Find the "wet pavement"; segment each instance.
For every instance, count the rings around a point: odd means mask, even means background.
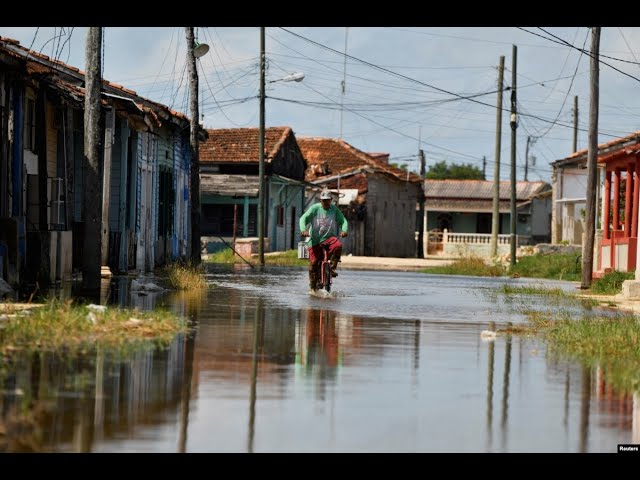
[[[0,451],[185,452],[615,452],[618,443],[640,443],[640,397],[636,394],[612,390],[604,371],[551,355],[539,338],[498,334],[494,342],[481,339],[480,332],[527,322],[522,308],[546,309],[550,315],[567,308],[591,311],[579,305],[564,306],[527,295],[506,298],[500,294],[501,285],[536,285],[575,290],[573,283],[518,279],[426,275],[409,272],[340,270],[330,297],[308,295],[306,269],[272,267],[263,272],[243,266],[213,266],[208,277],[212,287],[206,292],[137,295],[122,288],[111,297],[120,304],[168,308],[197,322],[196,335],[178,337],[167,350],[150,350],[117,357],[105,352],[92,352],[84,359],[68,359],[61,355],[41,354],[2,367]]]

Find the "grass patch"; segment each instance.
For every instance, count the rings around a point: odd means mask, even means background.
[[[80,351],[97,346],[106,347],[118,347],[152,343],[167,346],[178,332],[186,332],[188,328],[186,322],[167,311],[159,310],[148,312],[127,309],[107,308],[101,312],[84,305],[74,305],[71,301],[61,302],[57,300],[50,300],[44,306],[31,309],[28,313],[20,312],[10,313],[8,319],[0,323],[0,352],[7,354],[21,350],[31,351],[36,350],[53,350],[64,349],[68,351]]]
[[[487,265],[482,257],[473,255],[469,255],[454,261],[449,265],[430,267],[419,271],[423,273],[456,275],[479,276],[485,276],[496,277],[505,275],[505,269],[499,265]]]
[[[626,280],[631,280],[635,278],[635,272],[624,272],[614,271],[604,275],[602,278],[595,280],[592,284],[590,289],[592,293],[597,294],[610,295],[614,295],[621,292],[622,288],[622,283]]]
[[[298,253],[297,249],[265,255],[265,264],[269,265],[290,266],[309,266],[309,259],[298,259]]]
[[[617,389],[627,391],[640,391],[640,318],[634,315],[626,315],[613,318],[601,317],[584,318],[579,320],[563,319],[551,323],[543,332],[545,338],[550,344],[554,351],[558,351],[578,359],[591,366],[602,366],[608,373],[608,379]]]
[[[505,284],[501,287],[500,291],[505,294],[512,294],[541,295],[545,295],[557,297],[572,297],[573,295],[566,292],[559,288],[550,288],[534,286],[514,286]]]
[[[209,263],[213,263],[232,264],[242,262],[242,260],[236,257],[232,249],[226,246],[225,248],[217,252],[209,254],[206,261]]]
[[[498,330],[502,333],[527,334],[539,335],[547,343],[549,353],[558,356],[572,358],[589,367],[600,367],[605,373],[608,382],[620,392],[633,392],[640,391],[640,317],[632,314],[609,316],[600,316],[580,317],[568,311],[561,311],[552,313],[530,310],[525,312],[529,323],[525,326],[512,327]]]
[[[557,280],[576,281],[581,280],[581,262],[576,263],[577,256],[569,254],[549,254],[545,255],[537,254],[536,255],[522,256],[509,273],[520,275],[520,277],[553,279]]]
[[[431,267],[419,271],[424,273],[466,275],[471,276],[490,276],[494,277],[508,275],[530,278],[539,278],[572,281],[577,281],[581,279],[581,263],[576,264],[576,256],[568,254],[529,255],[521,257],[513,268],[505,267],[498,264],[488,265],[482,257],[471,254],[456,260],[451,264],[446,266]]]
[[[308,266],[309,260],[307,259],[298,259],[298,253],[297,249],[293,249],[282,252],[269,253],[264,255],[265,265],[288,266]],[[224,249],[208,256],[207,262],[214,263],[228,264],[245,263],[242,259],[235,255],[232,249],[226,246]],[[252,256],[252,258],[247,260],[255,264],[258,260],[257,256]]]
[[[205,279],[203,270],[201,266],[195,267],[190,264],[185,265],[178,263],[171,263],[165,267],[165,271],[167,274],[168,281],[173,288],[179,290],[185,290],[202,289],[207,287],[207,283]]]

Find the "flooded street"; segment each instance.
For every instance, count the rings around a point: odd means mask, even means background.
[[[168,350],[113,354],[93,351],[81,360],[50,354],[20,359],[2,369],[0,451],[183,452],[615,452],[618,443],[640,443],[640,396],[612,390],[601,370],[549,355],[542,340],[524,336],[498,335],[494,342],[481,339],[481,331],[527,323],[521,308],[527,302],[552,314],[561,307],[541,298],[506,298],[498,293],[502,285],[541,285],[573,290],[574,284],[536,280],[425,275],[419,273],[340,270],[330,298],[308,295],[306,270],[272,267],[263,272],[251,268],[210,266],[209,291],[138,296],[122,290],[116,297],[123,304],[166,307],[197,322],[196,335],[177,337]]]

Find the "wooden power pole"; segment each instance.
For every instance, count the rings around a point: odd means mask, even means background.
[[[516,263],[517,214],[516,201],[516,130],[518,125],[517,116],[517,100],[516,95],[517,89],[516,87],[517,77],[516,73],[517,69],[517,46],[513,44],[512,53],[512,73],[511,106],[511,116],[510,120],[511,132],[511,157],[510,174],[511,188],[510,223],[510,265],[512,269]]]
[[[191,195],[191,261],[194,266],[201,264],[201,230],[200,221],[201,217],[200,196],[199,159],[198,130],[199,130],[198,81],[196,59],[194,51],[195,47],[194,27],[185,27],[187,44],[187,60],[189,76],[191,121],[190,137],[191,155],[190,185]]]
[[[582,263],[582,276],[581,289],[589,289],[592,281],[596,204],[597,173],[598,141],[597,135],[598,129],[599,101],[599,59],[600,27],[592,27],[591,56],[590,98],[589,117],[587,163],[587,182],[585,228],[585,241],[583,246]],[[608,222],[608,218],[604,218],[602,222]]]
[[[102,215],[102,190],[103,182],[101,177],[100,152],[100,119],[101,115],[100,100],[102,76],[101,57],[102,33],[102,27],[88,27],[85,49],[85,61],[86,65],[85,80],[84,139],[84,160],[85,168],[83,185],[84,189],[83,217],[84,223],[84,234],[82,264],[82,287],[85,292],[99,295],[101,276],[101,237]]]
[[[418,241],[417,258],[424,258],[424,229],[425,227],[424,222],[425,200],[424,181],[426,170],[426,165],[424,152],[421,148],[419,151],[420,165],[420,174],[421,182],[418,201],[419,205],[418,232]]]
[[[573,117],[574,121],[573,130],[573,152],[575,153],[577,151],[577,147],[578,125],[578,98],[577,94],[574,98],[574,106]]]
[[[495,149],[494,173],[493,196],[492,222],[491,251],[491,257],[497,257],[497,242],[500,226],[499,201],[500,179],[501,136],[502,118],[503,85],[504,63],[505,57],[500,55],[498,74],[498,86],[497,111]]]
[[[531,141],[531,136],[527,136],[527,139],[525,151],[525,158],[524,177],[524,181],[528,181],[528,162],[529,148]]]

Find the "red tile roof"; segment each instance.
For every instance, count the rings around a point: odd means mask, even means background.
[[[236,128],[234,129],[208,129],[209,138],[205,141],[200,143],[199,150],[200,163],[213,162],[217,163],[238,162],[257,163],[259,159],[259,128]],[[286,139],[292,132],[291,127],[270,127],[265,129],[265,162],[269,162],[276,154]]]
[[[631,134],[624,137],[617,138],[607,142],[598,145],[598,155],[600,157],[616,149],[616,147],[623,148],[629,144],[640,144],[640,131],[636,131]],[[566,163],[570,163],[571,160],[578,159],[581,157],[586,157],[589,149],[584,149],[577,151],[565,158],[552,162],[553,164]],[[609,150],[606,152],[603,150]]]
[[[52,59],[48,56],[22,46],[18,40],[0,36],[0,41],[12,46],[6,49],[0,42],[0,49],[4,50],[11,56],[22,59],[26,62],[26,68],[28,73],[52,73],[56,71],[67,70],[67,75],[84,77],[85,73],[78,68],[67,64],[57,59]],[[167,106],[140,96],[134,91],[126,88],[121,85],[103,79],[103,84],[119,92],[134,96],[163,110],[167,111],[170,115],[184,120],[189,121],[189,117],[184,114],[171,109]],[[50,62],[51,65],[41,63],[38,59],[46,62]],[[61,79],[57,83],[58,85],[65,80]]]
[[[334,175],[359,168],[368,167],[393,176],[403,181],[407,181],[407,174],[405,170],[394,167],[354,147],[341,139],[310,137],[297,137],[298,144],[309,166],[305,176],[306,181],[312,182],[330,175]],[[421,178],[417,174],[409,173],[408,180],[413,183],[421,182]],[[328,173],[323,166],[328,167]]]

